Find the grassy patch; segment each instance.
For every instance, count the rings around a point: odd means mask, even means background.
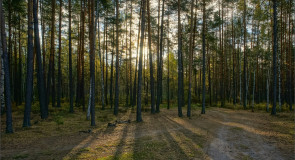
[[[28,158],[29,154],[19,154],[17,155],[16,155],[12,158],[15,159],[23,159]]]
[[[245,145],[241,144],[239,147],[243,150],[249,149],[249,147]]]
[[[231,127],[230,129],[233,131],[243,131],[244,129],[240,127]]]

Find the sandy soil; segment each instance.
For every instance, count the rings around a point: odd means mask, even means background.
[[[133,121],[127,124],[120,124],[115,127],[105,127],[102,129],[97,129],[93,128],[91,133],[81,133],[77,132],[60,136],[53,136],[41,137],[34,141],[27,143],[10,143],[1,138],[1,158],[6,159],[109,159],[208,159],[288,159],[294,159],[294,116],[290,113],[280,114],[283,115],[274,117],[265,112],[254,113],[242,110],[233,110],[217,108],[209,108],[205,115],[200,115],[198,110],[194,110],[192,118],[183,117],[181,118],[177,117],[177,109],[167,110],[163,108],[159,114],[152,115],[146,112],[142,114],[144,122],[140,123]],[[124,115],[117,118],[121,120],[134,120],[136,115],[134,111],[129,111]]]

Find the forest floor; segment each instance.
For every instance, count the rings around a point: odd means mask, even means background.
[[[169,110],[161,108],[161,112],[153,115],[148,112],[142,112],[143,122],[139,123],[135,122],[136,113],[136,109],[121,109],[118,117],[113,116],[110,109],[96,111],[96,127],[90,127],[90,122],[85,119],[85,113],[77,109],[74,114],[67,113],[67,109],[53,109],[50,118],[43,120],[40,119],[38,113],[32,114],[32,127],[28,128],[22,128],[22,114],[14,110],[14,134],[5,134],[5,116],[1,116],[1,159],[99,159],[103,160],[118,159],[177,159],[181,160],[192,159],[262,159],[294,159],[294,149],[295,145],[294,134],[294,112],[290,112],[278,113],[277,117],[261,111],[253,112],[246,110],[238,110],[210,107],[206,109],[206,114],[200,115],[200,108],[197,107],[192,110],[193,115],[190,119],[185,116],[180,119],[177,115],[177,108],[173,108]],[[113,122],[116,120],[131,120],[131,123],[123,123],[110,127],[106,127],[109,122]],[[183,113],[186,113],[186,108],[183,108]]]

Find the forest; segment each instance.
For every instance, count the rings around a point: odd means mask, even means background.
[[[294,122],[295,80],[295,8],[293,0],[0,0],[0,108],[1,116],[0,159],[162,159],[295,159],[295,126]]]

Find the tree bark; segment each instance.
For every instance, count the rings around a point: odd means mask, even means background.
[[[48,112],[45,112],[48,110],[47,97],[46,99],[45,81],[43,72],[44,72],[42,64],[41,53],[40,40],[39,35],[38,20],[37,5],[37,1],[35,0],[33,0],[33,8],[34,26],[34,32],[35,38],[34,36],[35,42],[36,51],[37,65],[38,65],[37,70],[37,78],[39,97],[40,109],[41,113],[41,117],[42,119],[46,119],[48,116]]]
[[[182,117],[182,109],[183,101],[182,97],[183,83],[183,78],[182,59],[182,32],[181,25],[180,14],[180,10],[181,0],[178,0],[178,116],[181,117]]]
[[[91,117],[91,126],[95,126],[95,34],[94,15],[94,6],[95,0],[90,0],[89,3],[89,33],[90,51],[90,67],[91,89],[91,93],[90,91],[91,97],[90,105]]]
[[[192,0],[191,8],[191,12],[190,19],[191,17],[190,26],[190,30],[189,47],[189,81],[188,98],[188,102],[187,113],[187,117],[191,117],[191,94],[192,78],[192,65],[193,49],[194,47],[192,42],[193,40],[194,26],[193,28],[194,22],[194,17],[193,19],[194,11],[194,0]]]
[[[142,121],[141,110],[141,103],[142,81],[142,70],[143,48],[144,39],[145,23],[145,0],[142,0],[142,9],[141,29],[140,47],[139,67],[138,74],[138,80],[137,101],[137,111],[136,120],[137,122],[141,122]]]
[[[58,64],[58,77],[57,92],[57,107],[61,107],[60,103],[61,95],[61,85],[62,87],[61,80],[62,76],[61,69],[61,29],[62,21],[61,23],[62,19],[62,0],[60,0],[59,13],[59,43]]]
[[[31,106],[32,102],[33,88],[33,19],[32,21],[33,5],[32,0],[29,0],[28,3],[28,37],[27,60],[27,67],[26,86],[25,107],[23,125],[23,127],[27,127],[31,126],[30,121]]]
[[[202,99],[202,109],[201,114],[205,114],[205,97],[206,87],[205,83],[206,77],[205,72],[206,74],[206,67],[205,54],[206,56],[205,39],[206,33],[204,32],[206,32],[205,28],[206,20],[206,5],[205,0],[203,0],[203,25],[202,38],[202,42],[203,58],[203,77],[202,75],[203,80],[203,84]]]
[[[277,44],[278,46],[277,37],[277,0],[272,0],[273,2],[273,105],[271,113],[272,115],[276,115],[276,97],[277,79],[277,61],[276,63],[277,55]]]
[[[50,92],[51,90],[52,96],[52,107],[55,107],[55,76],[54,72],[55,68],[54,61],[55,55],[54,57],[55,51],[55,6],[56,1],[54,0],[52,2],[51,0],[52,6],[51,24],[51,39],[50,46],[51,44],[50,51],[49,68],[48,72],[47,83],[47,95],[48,99],[47,104],[48,104],[50,100],[49,101]],[[47,110],[46,112],[48,112]]]
[[[5,77],[4,75],[5,96],[6,114],[6,133],[13,133],[12,122],[12,114],[11,101],[10,78],[9,67],[10,69],[9,63],[9,59],[8,55],[7,50],[5,27],[5,20],[4,11],[2,7],[2,0],[0,0],[0,15],[1,21],[0,19],[1,25],[1,36],[3,52],[3,59],[4,71]]]
[[[72,113],[74,112],[73,107],[73,88],[72,71],[72,50],[71,33],[71,14],[72,10],[71,5],[71,0],[68,1],[69,5],[69,10],[68,8],[69,12],[69,27],[68,31],[69,41],[69,83],[70,105],[69,112]]]
[[[116,44],[115,42],[116,46],[116,75],[115,80],[116,78],[115,87],[115,102],[114,111],[114,115],[118,115],[119,99],[119,68],[120,70],[119,61],[119,2],[120,1],[116,0]]]
[[[244,27],[243,25],[244,29],[244,72],[243,70],[244,74],[244,77],[243,82],[244,80],[243,84],[244,82],[244,92],[243,90],[244,95],[244,99],[243,103],[244,101],[243,106],[245,110],[247,106],[246,100],[247,102],[247,83],[246,85],[247,81],[247,73],[246,69],[247,63],[247,56],[246,35],[247,30],[246,29],[246,0],[244,0],[244,6],[243,21]]]
[[[156,109],[156,113],[159,113],[160,111],[160,105],[162,97],[162,72],[163,50],[163,29],[164,25],[163,21],[164,17],[164,0],[163,0],[162,7],[161,25],[161,29],[160,42],[160,47],[159,45],[160,51],[159,56],[159,60],[157,64],[157,69],[158,67],[157,74],[157,96]]]
[[[150,83],[151,99],[151,113],[155,113],[155,101],[154,88],[154,84],[153,67],[153,59],[152,57],[153,55],[151,47],[152,40],[151,36],[152,38],[151,29],[151,24],[150,19],[151,21],[150,10],[150,0],[148,0],[147,3],[147,7],[148,23],[148,39],[149,55],[150,72]],[[169,51],[168,54],[169,56]]]
[[[101,96],[102,106],[102,110],[106,109],[105,108],[104,97],[105,96],[104,93],[104,84],[103,69],[101,56],[100,47],[100,33],[99,18],[99,9],[98,11],[99,5],[99,1],[97,1],[96,17],[96,22],[95,24],[99,25],[97,26],[98,38],[98,52],[100,64],[101,75],[100,73],[101,81]],[[112,77],[111,79],[111,85],[112,83]],[[112,99],[111,101],[111,106],[112,104]]]
[[[0,32],[0,112],[1,112],[0,114],[3,115],[4,113],[5,105],[4,88],[4,66],[3,51],[2,42],[2,38],[1,29]],[[0,13],[2,12],[2,8],[1,8],[0,12]],[[1,3],[1,7],[2,7],[2,1]],[[2,25],[3,24],[1,24],[0,29]],[[0,19],[1,21],[1,16]]]

